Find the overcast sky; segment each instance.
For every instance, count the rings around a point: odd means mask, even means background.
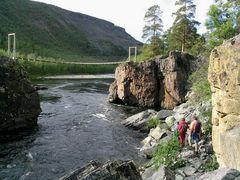
[[[150,6],[155,5],[159,5],[162,11],[163,11],[163,15],[162,19],[164,24],[164,30],[168,29],[173,24],[172,12],[176,10],[174,6],[175,0],[36,0],[61,7],[73,11],[78,12],[99,18],[104,19],[113,23],[118,26],[125,28],[128,33],[138,40],[143,41],[141,37],[142,35],[142,29],[144,25],[144,21],[143,19],[145,14]],[[214,0],[195,0],[195,4],[197,5],[196,14],[196,19],[203,24],[198,28],[200,33],[206,32],[205,31],[204,23],[206,18],[206,14],[209,8],[213,1]]]

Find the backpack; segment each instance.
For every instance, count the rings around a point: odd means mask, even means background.
[[[187,123],[183,123],[185,124],[182,124],[182,132],[185,133],[187,132],[188,127]]]
[[[201,122],[198,121],[196,124],[193,132],[196,133],[200,133],[201,129],[201,124],[202,126]]]

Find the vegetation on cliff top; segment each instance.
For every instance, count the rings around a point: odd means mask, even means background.
[[[205,24],[208,32],[202,35],[197,33],[197,27],[200,23],[195,20],[195,9],[196,7],[192,0],[176,0],[175,4],[178,9],[173,14],[175,18],[173,25],[166,32],[162,33],[162,31],[156,34],[152,33],[152,36],[147,38],[152,39],[152,41],[147,41],[147,42],[140,51],[140,53],[137,59],[140,61],[149,59],[157,55],[167,55],[170,51],[174,51],[176,50],[189,53],[193,55],[202,55],[207,57],[212,49],[216,46],[222,44],[223,40],[229,39],[235,35],[240,32],[240,4],[239,0],[236,1],[232,0],[216,0],[210,8],[208,12],[208,18]],[[146,14],[147,15],[150,13],[156,17],[161,20],[161,14],[156,11],[150,11],[150,8]],[[151,25],[150,27],[154,27],[157,25],[162,28],[161,23],[154,24],[154,19],[150,19]],[[143,30],[143,35],[145,35],[146,27]],[[158,51],[154,50],[158,46]],[[157,41],[153,41],[153,39],[157,39]],[[149,24],[149,21],[146,22]]]
[[[240,32],[240,1],[238,0],[226,0],[228,1],[220,0],[215,0],[215,4],[213,4],[208,12],[208,18],[205,24],[210,33],[209,36],[209,45],[211,49],[223,43],[223,41],[230,38],[234,36],[238,33]]]

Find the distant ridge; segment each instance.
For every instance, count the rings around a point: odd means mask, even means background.
[[[38,56],[41,56],[57,58],[74,61],[96,61],[96,59],[101,60],[109,60],[113,57],[126,57],[127,55],[128,46],[141,45],[141,42],[137,41],[133,37],[126,33],[125,29],[114,25],[113,23],[100,19],[79,13],[69,11],[52,5],[28,0],[0,0],[0,48],[6,49],[7,43],[6,35],[10,32],[16,32],[17,36],[17,47],[19,51],[26,53],[33,53]]]

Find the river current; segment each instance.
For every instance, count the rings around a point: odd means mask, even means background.
[[[145,135],[137,131],[134,131],[121,125],[121,121],[127,117],[136,113],[139,109],[114,105],[107,102],[108,89],[112,80],[105,80],[101,79],[93,80],[51,80],[38,82],[49,89],[39,91],[41,99],[41,104],[42,112],[39,117],[37,129],[29,135],[25,136],[18,140],[2,144],[0,144],[0,180],[30,180],[35,179],[39,180],[56,179],[73,170],[86,164],[91,160],[96,160],[103,162],[108,160],[119,159],[123,160],[128,159],[133,159],[140,163],[142,159],[138,154],[138,149],[141,141]]]

